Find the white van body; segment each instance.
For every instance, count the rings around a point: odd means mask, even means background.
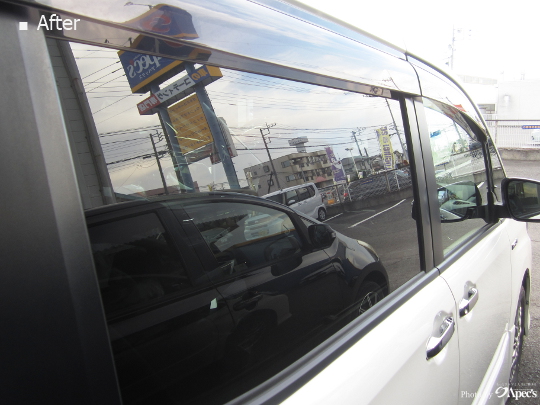
[[[326,220],[326,209],[319,191],[314,183],[306,183],[304,184],[291,187],[267,194],[262,196],[262,198],[269,199],[281,203],[309,216],[322,221]]]

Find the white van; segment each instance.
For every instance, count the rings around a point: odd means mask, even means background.
[[[277,191],[261,196],[264,198],[281,203],[307,215],[322,221],[326,220],[326,208],[323,202],[322,196],[314,183],[306,183]]]
[[[137,2],[122,0],[0,0],[0,235],[2,327],[2,396],[7,403],[112,404],[358,404],[502,404],[511,396],[539,389],[515,384],[525,336],[529,333],[532,267],[531,241],[525,222],[540,222],[540,181],[508,178],[488,129],[477,107],[453,77],[417,56],[292,0],[172,0]],[[279,192],[282,204],[252,196],[211,191],[221,188],[259,191],[264,187],[302,179],[317,184],[333,183],[342,173],[331,156],[346,156],[352,130],[367,155],[361,164],[369,171],[393,169],[399,156],[410,164],[410,182],[391,191],[392,179],[366,175],[361,190],[345,212],[324,224],[305,218],[282,203],[323,218],[322,200],[312,184]],[[475,147],[458,151],[453,147],[464,140]],[[268,160],[253,168],[266,149]]]

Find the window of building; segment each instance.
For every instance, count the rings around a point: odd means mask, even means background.
[[[268,166],[264,166],[263,169],[264,172],[266,173],[270,172],[270,168]]]

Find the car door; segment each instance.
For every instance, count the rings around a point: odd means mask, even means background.
[[[485,135],[475,123],[456,108],[428,99],[423,99],[423,105],[417,108],[425,117],[426,123],[424,141],[427,145],[426,164],[430,179],[427,190],[432,208],[432,220],[435,250],[435,263],[441,272],[441,276],[448,284],[456,300],[456,318],[460,352],[460,404],[469,404],[476,398],[481,401],[487,400],[497,387],[497,383],[505,383],[510,340],[509,329],[512,324],[509,318],[511,291],[511,249],[505,229],[508,224],[503,221],[491,223],[489,215],[493,188],[481,142],[486,143]],[[499,399],[492,395],[492,402]]]
[[[88,216],[89,233],[104,309],[106,315],[119,384],[124,403],[162,403],[174,398],[187,402],[200,391],[224,354],[224,346],[228,335],[232,330],[232,320],[226,304],[209,280],[196,256],[178,244],[179,235],[182,231],[175,217],[157,204],[141,207]]]
[[[344,272],[334,264],[324,249],[312,249],[307,242],[303,223],[290,211],[271,206],[240,201],[227,201],[223,199],[184,205],[184,210],[193,222],[207,245],[202,254],[213,259],[208,261],[210,277],[230,308],[235,324],[235,331],[228,342],[228,349],[235,360],[231,367],[238,375],[248,373],[250,377],[244,377],[244,384],[262,382],[268,367],[276,367],[276,363],[286,362],[290,363],[298,357],[297,349],[302,344],[304,351],[326,339],[345,317],[343,291],[346,282]]]

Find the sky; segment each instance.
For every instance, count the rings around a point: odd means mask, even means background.
[[[331,15],[410,51],[439,66],[448,68],[447,63],[451,54],[450,47],[454,32],[454,74],[472,75],[502,80],[520,80],[524,74],[524,79],[540,79],[540,53],[537,48],[540,35],[538,24],[539,2],[532,0],[502,1],[498,0],[457,0],[450,2],[441,2],[430,0],[382,0],[369,2],[345,0],[299,0],[303,3]]]
[[[534,3],[520,0],[507,4],[495,1],[458,0],[447,4],[423,0],[370,2],[302,0],[308,5],[358,27],[449,70],[452,40],[454,36],[454,75],[473,75],[501,80],[540,79],[540,53],[536,51],[535,42],[538,38]],[[239,155],[234,162],[240,178],[244,177],[243,168],[267,160],[258,128],[276,121],[276,128],[272,130],[274,154],[279,155],[294,152],[288,148],[288,140],[298,136],[308,136],[314,145],[334,143],[336,155],[341,159],[348,155],[346,147],[354,147],[350,132],[364,126],[372,129],[363,131],[364,145],[370,154],[377,154],[377,144],[370,141],[374,127],[390,125],[389,107],[385,104],[368,106],[369,100],[343,93],[325,94],[326,90],[303,88],[301,84],[291,85],[272,78],[244,77],[238,72],[224,72],[223,78],[209,86],[208,90],[218,116],[224,117],[234,136]],[[147,95],[131,94],[114,50],[72,44],[74,53],[87,93],[108,162],[122,161],[109,167],[114,186],[120,188],[132,185],[146,189],[159,187],[161,183],[157,170],[155,159],[130,159],[152,152],[149,135],[161,127],[156,116],[140,116],[134,106]],[[219,165],[211,165],[207,159],[190,166],[195,179],[202,186],[227,181]],[[382,115],[375,123],[361,116],[355,117],[347,112],[354,98],[359,112],[364,108],[379,108]],[[282,114],[276,101],[286,99],[294,114]],[[175,181],[170,161],[163,158],[168,184]],[[324,112],[331,100],[334,104],[333,119],[325,119]],[[299,97],[305,99],[308,92],[310,103],[299,104]],[[164,150],[165,144],[163,140],[157,145],[159,151]],[[252,117],[252,122],[244,121],[247,116]],[[393,148],[400,149],[397,140]],[[329,135],[328,130],[337,131]],[[123,7],[123,11],[132,9]]]

